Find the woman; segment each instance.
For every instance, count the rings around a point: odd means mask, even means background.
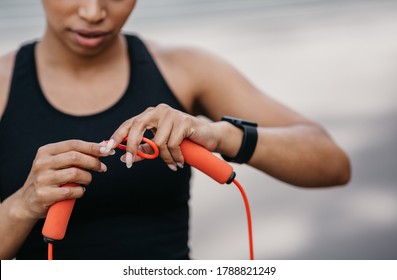
[[[81,198],[76,204],[66,238],[56,246],[56,259],[188,259],[188,208],[190,169],[185,165],[179,144],[186,138],[233,161],[248,164],[274,177],[293,185],[305,187],[320,187],[346,184],[351,176],[348,157],[333,141],[323,128],[264,95],[227,63],[208,53],[197,49],[164,47],[141,39],[136,36],[120,34],[121,29],[136,4],[136,0],[110,0],[60,1],[42,0],[48,25],[42,40],[30,43],[0,58],[0,197],[2,201],[0,211],[0,258],[40,259],[46,257],[46,246],[42,241],[41,231],[49,206],[58,201],[71,198]],[[144,134],[152,138],[160,150],[160,159],[132,164],[142,159],[136,154]],[[120,157],[125,165],[113,156],[115,147],[128,135],[127,152]],[[219,121],[226,115],[241,118],[257,124],[257,128],[248,124],[242,128],[229,121]],[[79,187],[59,187],[70,182],[78,183]],[[109,137],[110,141],[97,143]],[[85,194],[85,185],[90,189]],[[210,121],[198,117],[206,116]]]

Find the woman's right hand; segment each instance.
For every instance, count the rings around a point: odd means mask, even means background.
[[[85,190],[85,186],[89,185],[92,179],[92,174],[88,171],[106,172],[107,168],[98,158],[109,155],[111,153],[104,153],[100,148],[106,145],[103,143],[95,143],[76,140],[65,141],[46,145],[39,148],[33,162],[31,170],[25,183],[18,193],[20,204],[20,214],[26,218],[36,220],[45,217],[50,206],[55,202],[67,199],[79,198],[83,196]],[[81,187],[71,187],[65,186],[61,188],[61,186],[67,183],[77,183]]]

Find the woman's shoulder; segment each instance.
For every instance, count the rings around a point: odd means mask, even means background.
[[[13,51],[4,55],[0,56],[0,119],[3,114],[7,101],[12,78],[13,68],[17,51]]]
[[[146,39],[142,39],[142,40],[148,49],[151,54],[155,59],[159,59],[167,63],[177,65],[179,67],[183,66],[188,67],[193,67],[193,66],[197,69],[198,67],[206,65],[208,68],[208,63],[212,64],[213,63],[219,62],[219,58],[209,51],[195,46],[181,45],[177,45],[165,44],[153,41]]]
[[[166,45],[148,40],[142,39],[148,50],[154,59],[163,75],[176,96],[182,103],[189,113],[198,114],[203,114],[200,108],[204,108],[208,109],[207,105],[211,103],[213,99],[221,97],[220,85],[228,85],[228,89],[232,88],[236,86],[242,87],[247,84],[235,67],[222,57],[207,50],[199,47]]]
[[[203,80],[205,80],[209,73],[209,69],[214,68],[219,62],[215,56],[209,52],[200,48],[188,46],[179,46],[164,44],[145,39],[141,39],[173,92],[183,105],[187,112],[194,113],[195,101],[198,100],[203,92],[202,88]]]
[[[209,77],[213,79],[224,79],[233,78],[231,77],[237,73],[236,68],[228,61],[221,56],[212,52],[209,50],[198,47],[186,46],[175,46],[162,44],[148,40],[142,40],[153,57],[160,67],[170,69],[178,73],[178,77],[181,78],[184,76],[190,80],[201,85],[203,84],[203,80],[207,80]]]

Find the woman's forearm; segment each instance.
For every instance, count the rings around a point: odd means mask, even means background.
[[[350,178],[350,165],[349,160],[345,153],[339,148],[325,131],[321,127],[314,124],[300,124],[291,126],[275,128],[258,128],[258,141],[256,150],[248,164],[278,179],[296,186],[307,187],[320,187],[340,185],[346,184]]]
[[[4,201],[0,205],[0,259],[11,259],[15,257],[16,253],[22,245],[33,227],[37,221],[37,220],[29,218],[20,207],[21,202],[18,199],[20,191],[19,191],[9,197]]]
[[[255,151],[248,163],[250,165],[266,173],[271,176],[280,180],[296,186],[307,187],[320,187],[340,185],[346,184],[350,178],[350,165],[348,157],[346,155],[320,126],[310,123],[304,123],[287,126],[277,127],[258,127],[258,140]],[[216,151],[231,157],[235,156],[241,144],[242,134],[241,129],[235,127],[228,123],[223,122],[223,124],[219,123],[220,135],[220,141]]]

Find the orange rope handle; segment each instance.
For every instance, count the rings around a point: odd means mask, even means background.
[[[234,178],[233,182],[238,188],[240,191],[244,201],[246,211],[248,227],[249,248],[250,254],[250,260],[254,260],[254,252],[253,239],[252,222],[251,217],[250,208],[247,196],[243,188],[239,182],[235,179]]]

